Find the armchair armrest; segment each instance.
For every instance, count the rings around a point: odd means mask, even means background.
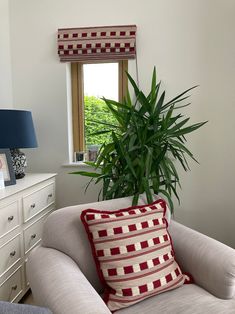
[[[51,309],[54,314],[80,314],[78,313],[94,314],[94,308],[96,313],[97,314],[109,314],[111,313],[99,295],[85,277],[75,262],[68,256],[61,252],[54,249],[42,247],[36,247],[31,253],[27,265],[27,272],[31,288],[35,299],[38,304],[43,305]]]
[[[235,293],[235,250],[218,241],[180,224],[172,220],[169,229],[171,235],[176,255],[176,259],[184,272],[189,272],[193,276],[195,283],[207,290],[216,296],[223,299],[230,299],[234,297]]]

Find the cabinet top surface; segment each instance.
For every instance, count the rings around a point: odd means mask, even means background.
[[[0,189],[0,200],[1,200],[16,193],[20,192],[37,184],[54,177],[58,174],[55,173],[26,173],[25,177],[21,179],[16,180],[16,184],[14,185],[8,186],[2,189]]]

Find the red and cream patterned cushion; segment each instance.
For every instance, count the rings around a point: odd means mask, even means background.
[[[167,230],[167,222],[165,217],[166,209],[166,202],[161,199],[149,205],[145,205],[127,208],[115,211],[101,211],[93,209],[84,210],[80,216],[85,226],[91,244],[93,255],[95,259],[99,275],[106,288],[105,301],[110,310],[112,311],[129,306],[149,297],[160,293],[183,285],[188,276],[183,275],[174,257],[174,253],[170,236]]]

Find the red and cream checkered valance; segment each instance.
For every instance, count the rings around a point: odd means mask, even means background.
[[[61,62],[87,62],[91,61],[114,60],[134,59],[136,54],[136,25],[127,25],[125,26],[110,26],[96,27],[78,28],[58,29],[58,52]]]

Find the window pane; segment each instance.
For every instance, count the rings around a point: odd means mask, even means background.
[[[94,96],[98,98],[104,97],[109,99],[118,100],[118,63],[104,63],[100,64],[85,64],[83,70],[84,68],[84,95],[89,96]]]
[[[118,63],[104,63],[100,64],[85,64],[83,68],[84,74],[84,98],[85,120],[85,138],[88,154],[88,160],[94,160],[95,158],[96,152],[100,146],[105,142],[110,142],[111,139],[110,134],[91,135],[96,132],[101,131],[108,129],[105,125],[92,122],[92,120],[113,124],[116,124],[115,120],[112,115],[108,108],[104,102],[101,98],[103,97],[114,100],[118,101]]]

